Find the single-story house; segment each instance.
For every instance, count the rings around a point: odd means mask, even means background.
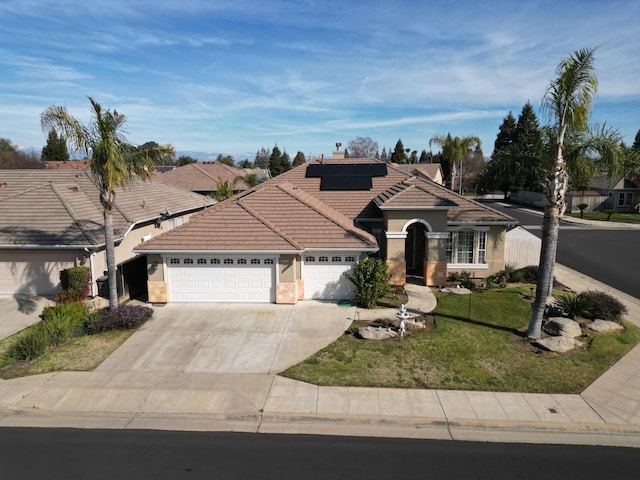
[[[440,163],[429,163],[407,164],[398,164],[394,163],[393,166],[407,173],[431,180],[437,184],[444,185],[444,175]]]
[[[508,225],[516,223],[513,218],[456,193],[430,180],[413,175],[380,160],[344,158],[344,152],[335,152],[333,159],[308,162],[209,208],[190,222],[136,247],[134,251],[147,256],[148,263],[158,267],[149,276],[149,302],[259,302],[294,303],[302,299],[340,299],[353,297],[353,285],[343,276],[358,260],[375,255],[386,262],[392,275],[392,284],[403,285],[410,274],[419,277],[425,285],[443,286],[449,272],[467,270],[475,277],[484,277],[504,268],[505,234]]]
[[[164,172],[158,172],[154,177],[158,181],[184,189],[190,190],[196,193],[209,196],[218,190],[220,182],[228,182],[232,186],[235,193],[246,190],[250,187],[244,179],[246,173],[241,169],[216,161],[210,162],[199,162],[187,164]]]
[[[592,182],[592,189],[603,195],[609,196],[609,200],[604,208],[612,209],[619,212],[630,212],[637,211],[637,207],[640,203],[640,179],[636,178],[624,178],[626,177],[613,178],[606,176],[601,176],[595,178]]]
[[[60,292],[60,271],[69,267],[88,266],[91,272],[92,295],[99,294],[99,282],[106,269],[103,210],[99,200],[99,191],[93,181],[89,170],[0,170],[0,295],[33,294],[49,296]],[[146,297],[147,277],[147,258],[133,254],[133,247],[186,222],[193,214],[216,202],[212,199],[152,180],[146,181],[140,180],[116,191],[116,203],[113,211],[119,295],[121,299]]]

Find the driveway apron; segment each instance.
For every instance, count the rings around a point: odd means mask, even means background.
[[[304,301],[294,305],[256,304],[185,304],[174,303],[154,308],[154,317],[133,335],[95,371],[102,372],[137,372],[245,374],[272,374],[277,373],[303,360],[339,337],[349,325],[354,312],[354,308],[340,308],[336,304],[313,301]]]

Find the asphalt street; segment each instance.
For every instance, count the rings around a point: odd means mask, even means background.
[[[586,225],[580,225],[561,220],[557,254],[557,262],[600,281],[634,297],[640,298],[640,229],[628,230],[619,230]],[[523,227],[536,236],[541,237],[542,216],[524,211],[515,205],[505,206],[499,203],[487,202],[494,208],[504,212],[517,219]]]
[[[640,460],[637,449],[619,447],[517,444],[299,435],[146,431],[1,428],[0,433],[0,458],[3,478],[15,480],[41,478],[53,479],[88,478],[93,480],[110,479],[223,479],[227,480],[244,479],[343,479],[357,480],[394,479],[541,479],[637,479]]]

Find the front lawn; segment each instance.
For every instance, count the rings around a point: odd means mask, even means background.
[[[611,215],[609,221],[613,222],[632,223],[640,223],[640,213],[624,213],[616,212]],[[587,220],[608,221],[608,214],[603,212],[585,212],[583,218]],[[570,216],[576,218],[581,218],[580,213],[565,213],[565,215]]]
[[[345,334],[335,342],[303,362],[284,371],[283,376],[319,385],[400,388],[428,388],[551,393],[577,393],[585,388],[640,341],[640,330],[628,322],[624,322],[626,329],[624,333],[598,335],[587,350],[569,355],[543,353],[528,347],[528,341],[523,338],[522,332],[528,324],[531,308],[520,292],[529,292],[529,285],[518,288],[510,288],[467,295],[440,295],[435,313],[436,327],[430,331],[409,336],[405,338],[380,341],[364,340]]]

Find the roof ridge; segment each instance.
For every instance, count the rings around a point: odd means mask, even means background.
[[[367,235],[363,235],[364,231],[355,227],[352,220],[341,212],[318,199],[302,189],[288,182],[284,182],[276,185],[280,190],[306,205],[328,220],[361,239],[368,242],[371,240]],[[326,209],[331,211],[334,216],[329,216],[316,205],[320,204]]]
[[[303,247],[284,233],[277,228],[252,209],[246,205],[240,202],[241,199],[239,199],[234,202],[235,203],[244,210],[272,231],[298,250],[303,250]]]
[[[89,242],[93,241],[82,225],[80,219],[75,212],[60,190],[59,191],[59,187],[65,187],[72,186],[79,192],[85,193],[74,183],[60,184],[56,184],[50,181],[49,184],[56,195],[73,220],[84,236]]]
[[[218,184],[220,183],[218,178],[215,178],[207,172],[196,163],[192,163],[193,167],[194,168],[196,169],[202,174],[214,181]]]

